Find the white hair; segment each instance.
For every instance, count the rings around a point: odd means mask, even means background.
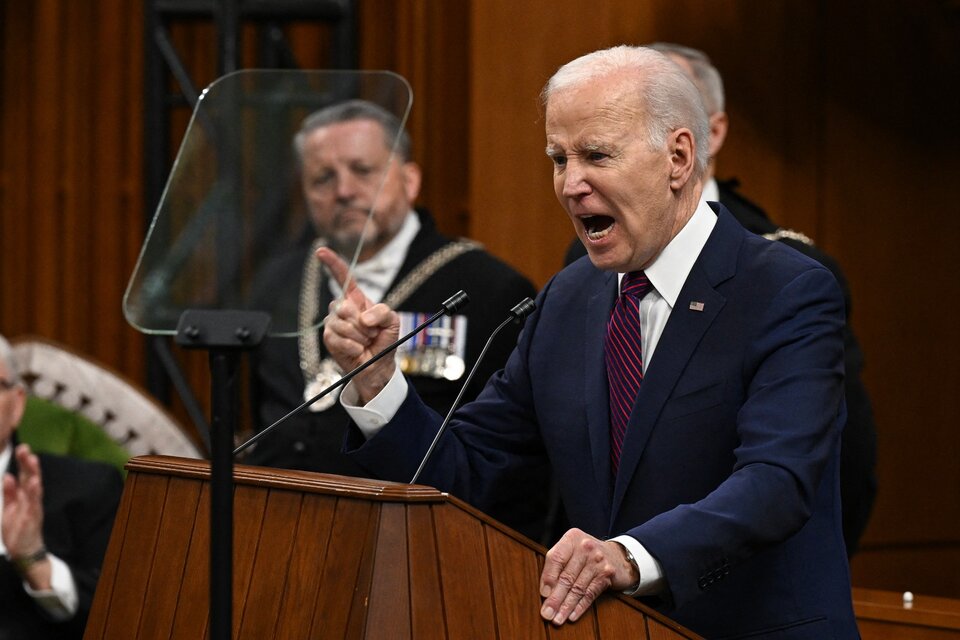
[[[549,80],[541,93],[542,104],[546,107],[554,93],[621,70],[636,70],[637,88],[645,115],[647,141],[651,148],[663,148],[670,133],[681,128],[687,128],[693,133],[696,149],[694,172],[696,178],[703,174],[708,163],[709,149],[709,122],[701,94],[680,67],[666,56],[648,47],[621,45],[584,55],[560,67]]]
[[[300,129],[295,136],[293,144],[297,159],[302,165],[306,140],[315,130],[341,123],[362,120],[373,121],[379,125],[384,135],[384,145],[389,149],[394,148],[396,139],[396,152],[402,162],[411,160],[411,139],[400,118],[383,107],[370,101],[355,99],[334,104],[314,112],[307,116],[302,123]]]
[[[725,110],[725,95],[722,77],[706,53],[700,50],[690,47],[673,43],[657,42],[647,46],[662,53],[682,58],[690,65],[692,72],[691,79],[701,94],[707,112],[709,116]]]

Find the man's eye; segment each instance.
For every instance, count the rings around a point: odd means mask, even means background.
[[[588,153],[587,157],[590,161],[595,162],[604,160],[609,157],[608,154],[602,152],[596,151]]]
[[[330,184],[333,180],[334,176],[333,172],[326,172],[316,175],[312,181],[312,185],[318,187],[326,186]]]
[[[352,168],[353,173],[358,176],[363,177],[369,176],[374,172],[374,168],[370,166],[362,165],[354,165]]]
[[[549,156],[556,167],[564,167],[566,164],[566,157],[559,155],[553,155]]]

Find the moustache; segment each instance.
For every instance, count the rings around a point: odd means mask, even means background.
[[[333,211],[334,218],[337,220],[349,215],[357,215],[365,217],[369,217],[372,213],[371,208],[357,205],[337,205]]]

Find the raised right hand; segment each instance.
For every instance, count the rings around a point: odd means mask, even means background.
[[[322,247],[316,251],[317,258],[323,263],[344,290],[343,298],[331,302],[325,324],[323,338],[326,349],[343,371],[349,371],[361,365],[398,339],[400,323],[398,314],[385,304],[373,304],[352,280],[344,287],[348,279],[348,264],[330,248]],[[367,403],[377,395],[389,381],[395,372],[395,359],[386,356],[354,378],[353,383],[363,403]]]

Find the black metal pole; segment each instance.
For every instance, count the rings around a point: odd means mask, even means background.
[[[229,640],[232,633],[232,568],[233,546],[233,439],[237,422],[237,404],[236,400],[240,352],[234,349],[214,349],[210,351],[211,391],[211,480],[210,597],[211,609],[210,640]]]
[[[211,441],[210,563],[210,640],[230,640],[232,633],[233,483],[233,440],[239,416],[239,366],[243,354],[260,344],[267,332],[271,316],[263,312],[243,310],[188,310],[181,314],[176,333],[176,343],[186,348],[208,350],[211,376],[211,406],[210,437]]]

